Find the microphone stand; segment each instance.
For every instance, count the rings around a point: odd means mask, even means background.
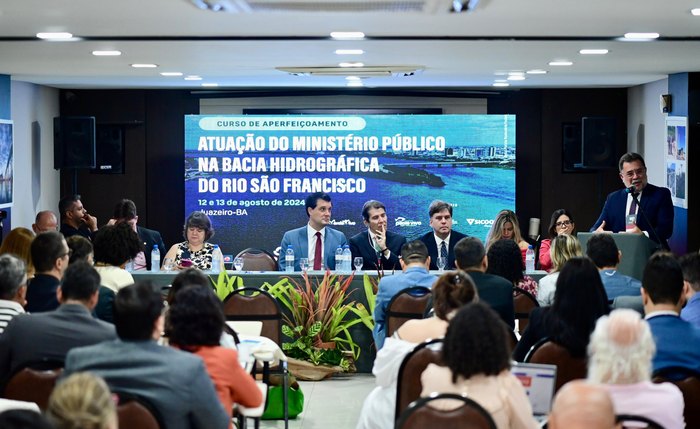
[[[657,247],[666,250],[670,250],[669,246],[665,240],[662,242],[656,231],[654,226],[652,225],[638,199],[638,193],[634,191],[634,186],[629,187],[625,190],[631,194],[633,199],[637,205],[638,208],[644,220],[648,225],[651,233],[660,247]]]

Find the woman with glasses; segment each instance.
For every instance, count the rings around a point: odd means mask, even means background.
[[[569,211],[565,209],[557,209],[552,214],[548,230],[550,238],[542,240],[539,251],[539,259],[540,269],[550,272],[553,267],[552,260],[550,254],[551,243],[558,235],[563,234],[576,235],[575,224],[573,217]]]
[[[207,241],[214,236],[214,230],[210,218],[203,212],[199,211],[195,211],[187,217],[183,230],[183,235],[186,241],[173,245],[166,254],[163,260],[170,259],[174,260],[175,269],[181,269],[192,267],[206,271],[212,269],[213,254],[217,253],[221,265],[219,269],[224,270],[223,257],[219,248]]]

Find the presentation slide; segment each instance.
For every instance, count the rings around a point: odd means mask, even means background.
[[[260,248],[277,254],[283,232],[305,225],[308,220],[304,205],[305,197],[314,192],[326,192],[331,196],[333,206],[330,226],[343,232],[348,238],[365,229],[361,213],[364,202],[375,199],[387,207],[388,229],[414,239],[430,230],[428,208],[431,201],[438,199],[454,204],[453,229],[471,236],[485,238],[496,214],[502,209],[515,210],[515,115],[410,115],[272,116],[190,115],[185,117],[185,216],[198,209],[208,214],[216,231],[211,242],[219,245],[224,254],[234,255],[249,247]]]

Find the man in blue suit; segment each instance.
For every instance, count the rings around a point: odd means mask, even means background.
[[[429,208],[430,226],[434,229],[419,238],[426,244],[431,259],[430,270],[438,270],[437,259],[440,256],[447,256],[446,270],[450,270],[455,268],[455,255],[454,248],[456,243],[467,236],[452,229],[453,220],[452,219],[453,209],[452,205],[444,201],[436,200],[430,204]]]
[[[680,264],[671,253],[662,252],[653,255],[649,260],[645,268],[642,281],[642,297],[647,320],[649,324],[656,343],[656,354],[653,359],[653,370],[657,371],[662,369],[675,368],[673,373],[666,376],[670,378],[679,378],[680,372],[675,369],[685,368],[700,374],[700,329],[678,317],[684,302],[684,279]]]
[[[305,208],[309,221],[306,226],[285,232],[281,242],[279,261],[279,267],[281,271],[285,271],[285,253],[290,244],[294,252],[294,271],[300,271],[299,258],[309,258],[309,268],[316,270],[321,269],[335,270],[335,252],[338,246],[348,245],[345,235],[341,232],[327,226],[330,222],[332,209],[331,198],[327,193],[317,192],[308,196],[305,201]],[[320,260],[316,256],[320,256]]]
[[[596,232],[610,231],[615,232],[627,232],[639,234],[643,234],[668,249],[667,239],[671,236],[673,230],[674,212],[670,191],[666,188],[658,187],[648,183],[646,166],[643,157],[637,153],[629,152],[622,156],[619,161],[619,174],[625,188],[609,194],[600,216],[591,229]],[[627,215],[636,215],[636,221],[633,228],[627,229]],[[633,194],[637,195],[641,210],[634,201]]]
[[[392,298],[402,290],[409,287],[422,286],[431,289],[437,277],[429,273],[430,257],[424,243],[419,240],[415,240],[402,245],[400,262],[403,272],[401,273],[382,277],[378,286],[374,315],[375,324],[373,334],[377,350],[382,348],[386,335],[386,313],[388,305]]]
[[[367,231],[360,232],[349,239],[353,258],[358,257],[363,257],[363,270],[400,270],[399,256],[401,248],[407,241],[405,237],[399,234],[387,231],[387,216],[384,204],[375,200],[369,200],[363,206],[362,213],[364,224],[368,227]]]

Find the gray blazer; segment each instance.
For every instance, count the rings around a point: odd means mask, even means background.
[[[64,361],[68,351],[75,347],[85,346],[116,338],[116,333],[113,325],[93,318],[90,312],[85,306],[78,304],[63,304],[54,311],[32,314],[24,314],[14,317],[0,338],[0,380],[6,381],[10,375],[28,364],[44,360]]]
[[[69,352],[66,361],[64,377],[76,372],[88,371],[104,378],[112,391],[126,393],[142,397],[149,401],[159,412],[167,429],[227,429],[230,421],[231,411],[225,412],[217,396],[213,384],[205,369],[203,361],[196,355],[171,348],[160,346],[153,341],[128,341],[116,340],[91,346],[77,348]]]
[[[281,244],[279,259],[279,267],[282,272],[285,268],[285,255],[288,245],[292,245],[295,255],[295,271],[301,271],[299,263],[299,258],[308,258],[308,239],[307,232],[308,224],[306,226],[285,232]],[[335,270],[335,252],[338,246],[342,246],[348,244],[346,237],[343,233],[327,226],[324,238],[324,268]]]

